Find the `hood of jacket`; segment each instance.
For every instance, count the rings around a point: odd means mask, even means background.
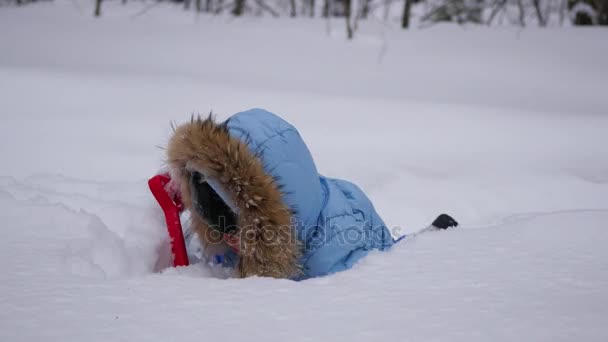
[[[270,112],[260,109],[252,109],[234,115],[221,124],[211,118],[193,118],[190,122],[176,128],[167,148],[168,165],[173,179],[179,183],[184,205],[193,212],[192,194],[189,185],[192,172],[196,171],[203,175],[207,182],[237,215],[237,234],[240,239],[239,261],[236,268],[239,275],[245,277],[254,275],[281,278],[297,277],[301,271],[299,261],[301,250],[298,234],[302,227],[312,226],[316,224],[324,202],[324,194],[316,167],[309,151],[298,132],[292,125]],[[209,229],[202,220],[194,218],[193,223],[203,243],[209,243]]]

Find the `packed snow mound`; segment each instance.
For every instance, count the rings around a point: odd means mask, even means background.
[[[538,341],[602,341],[608,334],[604,321],[608,313],[606,289],[608,285],[608,234],[605,223],[608,219],[608,211],[592,210],[520,215],[495,226],[474,228],[466,227],[422,234],[403,241],[390,251],[373,253],[347,272],[302,282],[258,278],[220,280],[207,265],[198,264],[157,273],[159,261],[167,250],[160,212],[149,201],[140,206],[64,191],[36,185],[36,181],[21,182],[4,178],[0,186],[0,204],[4,229],[0,230],[0,257],[6,262],[2,284],[3,310],[0,314],[0,339],[10,341],[35,339],[105,341],[123,338],[190,341],[203,339],[306,340],[311,336],[322,340],[353,341],[370,334],[377,338],[410,340],[511,341],[526,333],[526,339]],[[102,185],[62,179],[57,189],[71,183],[76,188],[92,190]],[[107,184],[107,188],[130,192],[137,186]],[[146,193],[144,183],[136,192]]]
[[[121,198],[121,192],[129,192],[129,184],[104,186],[90,182],[71,180],[61,177],[29,177],[24,183],[8,177],[0,178],[0,190],[5,195],[1,198],[4,221],[20,226],[19,234],[11,234],[12,230],[3,230],[7,235],[4,240],[8,244],[22,248],[31,243],[32,248],[26,248],[20,253],[3,249],[5,260],[12,259],[11,267],[19,267],[22,271],[34,263],[50,274],[67,274],[105,278],[138,275],[153,271],[162,245],[167,239],[161,213],[151,207],[137,206],[115,198]],[[90,196],[99,189],[104,189],[97,198]],[[146,184],[132,184],[136,189]]]

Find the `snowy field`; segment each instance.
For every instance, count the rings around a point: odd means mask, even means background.
[[[6,268],[0,275],[0,341],[419,341],[608,341],[608,298],[608,49],[606,29],[529,29],[441,26],[407,32],[379,21],[363,23],[354,41],[345,41],[342,21],[197,16],[166,4],[154,7],[106,2],[102,19],[94,20],[88,1],[59,2],[0,10],[0,256]],[[216,112],[220,119],[250,107],[261,107],[282,115],[299,129],[323,174],[352,180],[365,189],[396,236],[423,228],[440,212],[449,212],[462,223],[458,229],[421,235],[398,245],[389,252],[372,254],[346,273],[300,282],[259,278],[224,280],[203,263],[179,269],[166,269],[167,239],[161,213],[148,191],[146,181],[163,166],[163,150],[171,131],[170,121],[187,121],[192,113]]]

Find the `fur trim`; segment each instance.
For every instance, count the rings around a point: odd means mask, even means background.
[[[192,200],[189,186],[190,170],[195,170],[217,181],[239,209],[238,216],[238,235],[240,242],[239,262],[236,269],[240,277],[257,276],[265,276],[279,278],[289,278],[300,274],[299,258],[300,250],[294,226],[291,221],[292,214],[290,209],[283,201],[281,192],[273,177],[265,172],[261,160],[251,152],[246,144],[237,138],[231,137],[225,124],[217,124],[211,116],[206,119],[192,117],[190,122],[176,128],[167,148],[168,162],[172,176],[180,185],[182,200],[193,216],[192,225],[205,247],[210,247],[210,229],[192,208]]]

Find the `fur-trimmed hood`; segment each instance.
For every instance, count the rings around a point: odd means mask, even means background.
[[[194,212],[202,207],[193,201],[190,183],[193,178],[204,178],[205,184],[214,190],[216,198],[221,197],[224,208],[230,207],[235,215],[231,220],[236,222],[236,234],[241,241],[236,269],[239,276],[267,276],[279,278],[304,279],[347,269],[373,249],[384,250],[393,245],[393,239],[368,198],[356,185],[342,180],[327,178],[319,174],[309,151],[297,130],[291,124],[271,113],[258,108],[236,114],[223,123],[217,123],[210,117],[206,119],[193,118],[190,122],[176,128],[167,148],[171,177],[179,184],[184,205],[193,213],[191,225],[208,251],[222,246],[205,221]]]
[[[225,201],[235,208],[238,215],[236,235],[240,237],[240,252],[237,273],[243,277],[255,275],[283,278],[297,277],[300,272],[299,258],[301,253],[299,240],[296,235],[298,223],[304,224],[304,216],[318,217],[321,204],[321,191],[317,170],[308,151],[295,128],[267,111],[254,110],[234,116],[224,123],[217,123],[211,116],[205,119],[195,117],[188,123],[178,127],[168,145],[168,162],[172,176],[179,183],[183,202],[194,214],[192,194],[189,184],[191,172],[198,171]],[[204,221],[193,214],[192,224],[206,248],[219,248],[210,244],[219,244]],[[302,175],[302,170],[308,171],[309,177],[293,178],[295,174]],[[309,203],[300,209],[296,203]]]

